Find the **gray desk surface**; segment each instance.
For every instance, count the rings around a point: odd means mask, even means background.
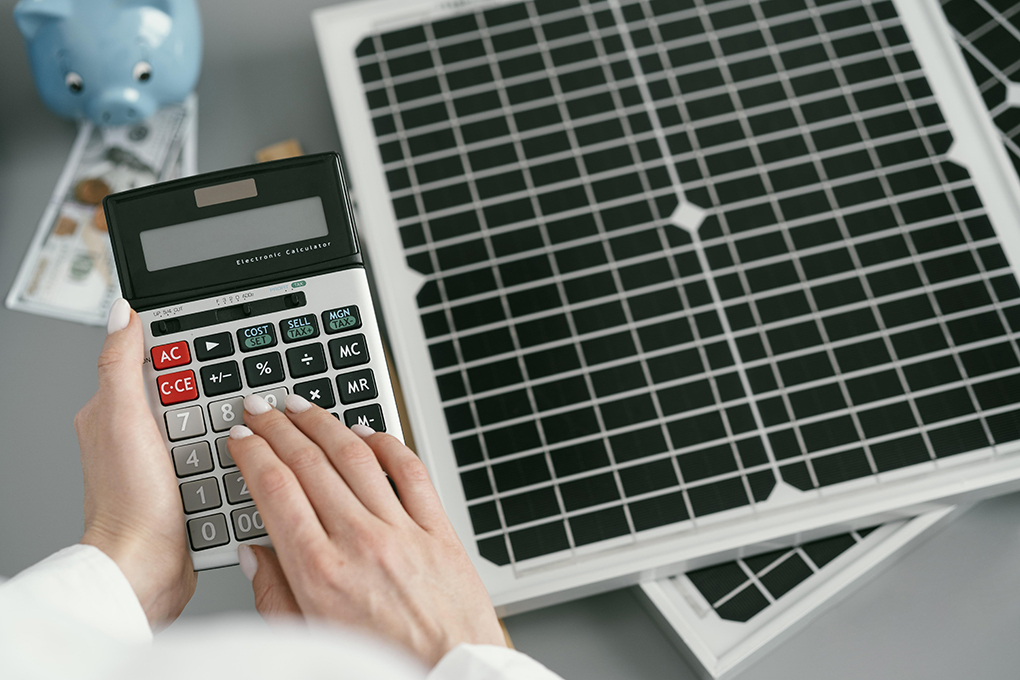
[[[748,680],[811,678],[1005,678],[1020,675],[1020,497],[1014,495],[981,504],[768,655],[742,676]],[[80,538],[82,493],[78,451],[72,425],[73,415],[95,389],[94,360],[103,339],[102,330],[0,309],[0,574],[9,576]],[[207,171],[251,162],[254,149],[294,135],[309,153],[340,148],[308,15],[322,0],[206,0],[202,4],[206,54],[199,88],[199,169]],[[629,590],[622,590],[510,618],[507,623],[516,645],[567,678],[690,678],[693,674]],[[6,294],[74,138],[74,126],[45,111],[34,91],[21,41],[10,15],[15,0],[0,0],[0,293]],[[201,574],[198,590],[184,617],[253,609],[250,587],[237,568]]]

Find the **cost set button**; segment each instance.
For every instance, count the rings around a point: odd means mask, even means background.
[[[267,323],[244,328],[237,330],[237,337],[238,343],[242,352],[249,352],[275,346],[277,342],[274,324]]]

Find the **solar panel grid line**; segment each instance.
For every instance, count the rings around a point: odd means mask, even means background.
[[[719,320],[725,341],[732,356],[739,357],[735,338],[728,319],[723,311],[721,299],[713,278],[709,275],[710,269],[699,234],[696,230],[690,237],[712,299],[712,305]],[[656,112],[652,111],[654,101],[646,75],[641,67],[630,31],[621,29],[620,34],[638,86],[651,118]],[[743,458],[737,448],[732,425],[728,418],[723,418],[723,423],[732,454],[747,498],[752,509],[756,508],[757,500],[745,470]],[[677,190],[679,202],[685,202],[685,197],[679,175],[675,165],[667,162],[666,167],[671,183]],[[780,479],[775,455],[767,438],[761,438],[767,461],[776,481]],[[670,150],[663,126],[654,126],[656,140],[662,157],[669,158]],[[618,26],[627,26],[620,0],[608,0]],[[698,343],[703,375],[704,367],[712,364],[700,339],[700,331],[695,323],[692,327]],[[759,433],[764,423],[756,402],[748,399],[747,403]],[[737,372],[744,395],[752,394],[750,381],[738,361]],[[716,404],[727,401],[721,397],[718,382],[713,374],[707,374]],[[666,440],[674,450],[682,450],[683,446],[676,446],[663,413],[661,428],[669,435]],[[674,283],[682,280],[674,258],[670,256],[669,261]],[[681,285],[679,291],[686,310],[690,308],[688,294]],[[655,382],[647,365],[647,361],[641,361],[647,372],[646,384],[654,386]],[[661,231],[659,237],[666,253],[671,252],[670,244]],[[697,515],[687,495],[689,516],[694,519]],[[674,456],[673,462],[681,481],[679,460]],[[643,347],[635,330],[636,347]],[[656,398],[657,412],[662,413],[661,405]],[[660,219],[671,217],[664,215],[658,215]],[[621,284],[617,290],[624,290]]]
[[[923,267],[915,263],[915,267],[928,293],[929,302],[938,309],[938,302],[930,290],[928,274]],[[966,388],[976,412],[980,414],[982,407],[972,385],[965,381]],[[895,62],[894,58],[888,54],[888,42],[885,34],[877,33],[879,41],[891,67]],[[986,418],[980,415],[979,419],[988,442],[996,441]],[[941,317],[936,317],[950,346],[955,342],[945,321]],[[954,213],[960,212],[960,205],[954,193],[947,190],[946,196]],[[941,183],[945,185],[948,181],[944,168],[940,165],[934,164],[934,169]],[[960,375],[968,375],[959,354],[953,354]],[[933,157],[937,154],[929,137],[923,136],[922,142]],[[1002,328],[1009,328],[1008,322],[1000,307],[996,308]],[[907,107],[918,126],[922,122],[915,108]],[[986,278],[985,287],[992,300],[996,299],[995,292]],[[1007,334],[1015,353],[1020,352],[1015,337]],[[916,263],[917,253],[915,245],[909,240],[907,244]],[[905,100],[909,101],[910,94],[901,81],[900,90]],[[961,222],[960,226],[966,240],[970,241],[970,233]],[[869,15],[874,18],[874,8],[869,4],[864,7]],[[881,179],[891,195],[893,190],[888,186],[888,178],[882,175]],[[980,258],[974,258],[980,272],[985,273]],[[893,208],[894,212],[900,213],[900,207],[897,203]],[[898,218],[905,223],[902,214],[898,214]],[[902,377],[903,384],[908,386],[905,377]],[[916,411],[917,405],[913,402],[912,406]],[[872,146],[870,151],[877,157]],[[920,421],[920,411],[916,415]]]
[[[603,441],[620,499],[628,498],[617,465],[616,455],[610,443],[608,433],[612,428],[607,425],[601,409],[595,408],[595,412],[600,432],[604,433]],[[609,244],[606,227],[600,213],[593,214],[598,234],[602,236],[603,253],[608,262],[615,289],[620,292],[625,289],[618,270],[616,258]],[[568,314],[567,319],[571,334],[575,339],[589,396],[598,393],[589,372],[580,334],[573,316]],[[632,168],[636,168],[645,194],[651,191],[646,168],[633,142],[627,143]],[[606,51],[604,40],[592,40],[602,71],[602,75],[607,84],[614,81],[608,62],[609,56]],[[672,438],[666,425],[664,413],[657,394],[651,394],[651,401],[660,432],[668,444]],[[545,26],[537,26],[540,47],[547,70],[551,73],[556,72],[550,56],[551,46],[547,39]],[[636,323],[629,304],[623,304],[624,326],[629,332],[633,345],[638,348],[641,344],[637,331]],[[564,121],[570,119],[562,89],[560,76],[550,79]],[[590,206],[599,203],[590,185],[594,179],[585,166],[581,178]],[[582,6],[582,14],[588,29],[592,35],[599,35],[590,6]],[[647,385],[652,383],[652,374],[646,361],[638,357],[637,362]],[[628,504],[622,504],[630,535],[636,535],[635,523]],[[696,524],[695,513],[689,496],[683,492],[682,497],[688,517]],[[618,85],[609,88],[615,108],[623,106]],[[684,481],[684,475],[675,458],[670,458],[673,473],[682,485]],[[574,149],[581,147],[575,130],[569,126],[566,131]],[[622,116],[620,121],[626,135],[634,132],[629,120]],[[549,257],[554,277],[561,276],[553,254]],[[674,262],[669,261],[670,269],[675,282],[679,280],[679,273]],[[562,281],[558,282],[562,300],[569,299]],[[669,249],[670,245],[660,232],[659,239],[661,247]],[[552,242],[546,231],[544,239],[551,251]],[[657,211],[657,204],[653,202],[653,217]],[[534,5],[529,5],[529,12],[534,12]],[[681,289],[681,300],[686,297]],[[656,215],[661,220],[667,216]],[[675,180],[672,187],[679,186]],[[699,332],[695,329],[695,338]]]
[[[505,536],[505,542],[506,548],[511,556],[513,555],[513,548],[509,539],[509,535],[508,526],[501,508],[497,503],[497,515]],[[401,143],[405,156],[410,155],[410,149],[407,140],[406,135],[397,135],[401,137]],[[422,197],[419,193],[415,198],[418,205],[418,209],[420,213],[425,212]],[[435,252],[430,253],[433,267],[438,269],[438,262]],[[489,477],[489,483],[495,487],[495,479],[490,467],[487,472]],[[386,81],[386,89],[390,90],[390,95],[394,96],[392,81]],[[468,407],[472,409],[474,418],[477,422],[478,416],[474,403],[471,403]],[[452,323],[452,317],[448,308],[446,312],[448,323]],[[402,119],[396,123],[398,132],[402,129],[403,124]],[[384,74],[388,69],[388,64],[384,63],[380,63],[380,67],[384,70]],[[482,442],[482,453],[483,457],[488,457]],[[440,77],[445,76],[440,65],[438,72]],[[442,287],[444,282],[437,280],[437,286]],[[450,115],[450,104],[447,104],[447,115]],[[463,379],[467,379],[466,368],[463,372]],[[422,228],[428,230],[428,225],[423,223]],[[459,348],[454,343],[454,350],[459,352]],[[415,169],[412,167],[409,172],[415,173]],[[507,304],[504,296],[503,302],[504,306]],[[458,134],[456,126],[454,134]],[[464,357],[460,356],[461,364]]]

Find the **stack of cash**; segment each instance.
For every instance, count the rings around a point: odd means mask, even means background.
[[[6,301],[7,308],[94,325],[105,325],[110,305],[121,295],[102,205],[105,195],[196,173],[197,101],[194,94],[183,103],[167,106],[140,124],[101,128],[87,122],[83,123]]]

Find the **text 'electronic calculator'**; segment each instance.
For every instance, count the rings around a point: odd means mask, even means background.
[[[269,543],[264,523],[226,446],[230,426],[243,423],[243,397],[256,392],[282,411],[286,394],[297,393],[350,425],[359,423],[403,439],[340,158],[328,153],[216,172],[111,195],[104,203],[123,295],[137,311],[144,325],[147,354],[145,376],[151,407],[163,431],[182,496],[188,538],[196,570],[236,564],[238,542]]]

